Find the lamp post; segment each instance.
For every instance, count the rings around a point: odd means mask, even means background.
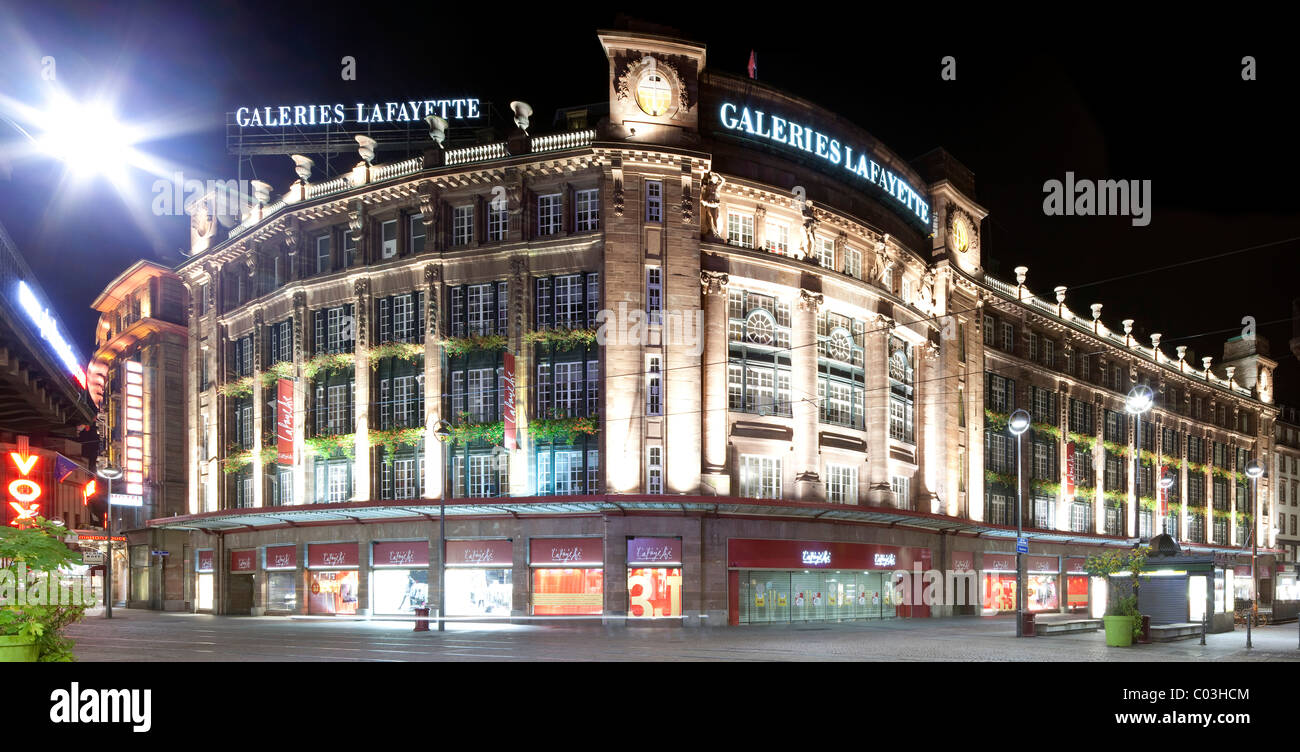
[[[438,555],[439,565],[437,582],[438,588],[438,598],[437,631],[445,631],[445,574],[446,570],[445,559],[445,505],[447,485],[444,479],[439,499],[439,514]],[[445,472],[446,465],[445,446],[451,438],[452,434],[449,422],[440,419],[434,431],[434,436],[445,448],[439,452],[439,460]]]
[[[1245,468],[1245,472],[1251,480],[1251,530],[1250,537],[1252,546],[1251,557],[1252,592],[1252,603],[1251,614],[1247,622],[1247,638],[1246,645],[1247,649],[1252,648],[1252,631],[1253,623],[1257,617],[1259,593],[1257,568],[1256,564],[1258,543],[1256,533],[1258,528],[1257,509],[1257,486],[1258,478],[1264,474],[1265,469],[1262,463],[1257,459],[1250,459]]]
[[[1140,497],[1140,482],[1141,424],[1143,415],[1151,408],[1154,401],[1154,395],[1151,389],[1145,385],[1139,384],[1131,389],[1127,396],[1125,406],[1126,411],[1135,417],[1134,478],[1135,500]],[[1138,517],[1135,511],[1135,523]]]
[[[122,469],[106,465],[97,469],[96,474],[107,481],[107,488],[104,527],[107,538],[105,564],[105,618],[112,619],[113,590],[112,579],[112,544],[111,514],[112,498],[112,481],[122,476]]]
[[[1016,438],[1016,464],[1017,468],[1016,505],[1017,538],[1016,555],[1016,636],[1022,638],[1024,629],[1023,618],[1023,578],[1022,555],[1020,551],[1020,541],[1023,536],[1022,495],[1021,435],[1027,430],[1031,422],[1031,416],[1023,409],[1017,409],[1009,416],[1008,429]]]

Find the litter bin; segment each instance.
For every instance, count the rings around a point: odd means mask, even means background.
[[[1035,620],[1036,614],[1029,612],[1023,613],[1023,636],[1028,637],[1036,636],[1036,622]]]
[[[416,620],[413,632],[429,631],[429,625],[428,621],[429,611],[428,607],[415,609]]]
[[[1150,631],[1150,622],[1151,618],[1148,614],[1141,617],[1141,633],[1138,640],[1139,644],[1151,644]]]

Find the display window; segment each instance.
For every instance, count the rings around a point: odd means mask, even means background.
[[[1025,578],[1025,608],[1030,612],[1053,611],[1059,609],[1058,579],[1057,574],[1027,574]],[[1014,608],[1014,587],[1013,589],[1013,610]]]
[[[1069,575],[1067,578],[1067,608],[1072,609],[1086,610],[1089,602],[1088,593],[1088,577],[1085,575]]]
[[[682,585],[682,571],[679,567],[661,568],[630,568],[628,576],[629,616],[638,618],[651,617],[682,617],[681,591]]]
[[[280,572],[268,572],[267,577],[268,588],[267,599],[267,611],[284,611],[291,612],[296,611],[297,605],[296,591],[297,577],[296,572],[284,571]]]
[[[983,609],[990,611],[1015,611],[1017,606],[1016,601],[1016,591],[1017,583],[1015,574],[985,573],[983,585]]]
[[[1193,575],[1188,578],[1189,617],[1192,622],[1201,622],[1205,618],[1208,596],[1207,577],[1203,575]]]
[[[603,611],[603,569],[538,568],[533,570],[533,615],[600,615]]]
[[[898,615],[895,593],[889,572],[823,571],[810,570],[794,572],[752,571],[739,572],[740,598],[739,622],[745,624],[893,618]]]
[[[211,573],[201,573],[196,575],[196,591],[197,601],[196,606],[198,610],[207,610],[209,611],[213,609],[213,595],[214,591],[213,576]]]
[[[507,617],[511,615],[513,604],[512,569],[454,568],[448,567],[445,575],[446,593],[446,608],[449,616],[482,616]]]
[[[372,571],[371,603],[374,614],[414,614],[416,608],[426,608],[428,604],[428,568],[420,569],[385,569]]]
[[[357,571],[311,571],[309,577],[309,613],[315,615],[352,615],[357,612],[358,602],[357,598],[359,578]]]

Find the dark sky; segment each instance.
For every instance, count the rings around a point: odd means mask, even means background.
[[[1043,294],[1064,283],[1076,313],[1100,301],[1109,326],[1132,317],[1142,333],[1162,331],[1168,354],[1180,343],[1221,360],[1223,340],[1239,332],[1247,314],[1272,343],[1281,399],[1300,404],[1300,366],[1287,349],[1300,250],[1293,112],[1299,65],[1287,41],[1222,29],[1213,18],[1199,29],[1123,14],[1123,23],[1044,15],[968,20],[931,6],[908,6],[891,18],[873,3],[867,17],[827,4],[725,5],[713,12],[701,3],[674,9],[659,3],[638,12],[638,20],[671,26],[707,45],[710,67],[743,74],[751,48],[758,51],[759,78],[850,117],[906,158],[941,145],[976,173],[977,200],[992,213],[982,229],[986,266],[1007,280],[1020,263],[1029,266],[1029,286]],[[0,14],[0,95],[38,105],[50,87],[40,76],[40,57],[55,56],[59,86],[82,97],[99,90],[113,90],[121,120],[161,124],[169,134],[139,146],[199,179],[234,177],[236,162],[225,153],[223,114],[242,104],[351,101],[474,95],[503,109],[512,98],[530,101],[546,124],[554,107],[604,100],[607,70],[594,31],[624,22],[610,7],[547,2],[531,12],[502,3],[337,6],[320,3],[142,4],[46,3]],[[23,158],[0,168],[0,215],[88,356],[95,318],[88,305],[106,282],[139,257],[176,263],[189,238],[186,218],[150,214],[154,176],[138,171],[121,195],[102,181],[71,190],[56,163]],[[1135,228],[1126,217],[1048,217],[1043,212],[1043,183],[1071,171],[1081,178],[1152,180],[1152,224]],[[258,174],[281,193],[292,179],[288,160],[281,156],[258,162]],[[356,57],[358,80],[344,83],[338,74],[343,55]],[[1241,81],[1241,57],[1257,58],[1259,81]],[[957,58],[957,81],[940,80],[940,59]],[[14,145],[18,134],[0,121],[0,144]],[[1264,244],[1269,247],[1201,260]]]

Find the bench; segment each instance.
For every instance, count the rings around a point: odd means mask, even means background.
[[[1150,626],[1150,637],[1153,642],[1166,642],[1200,636],[1203,624],[1188,622],[1156,625]]]
[[[1074,619],[1069,620],[1037,621],[1035,625],[1036,634],[1040,636],[1077,632],[1097,631],[1102,628],[1102,619]]]

